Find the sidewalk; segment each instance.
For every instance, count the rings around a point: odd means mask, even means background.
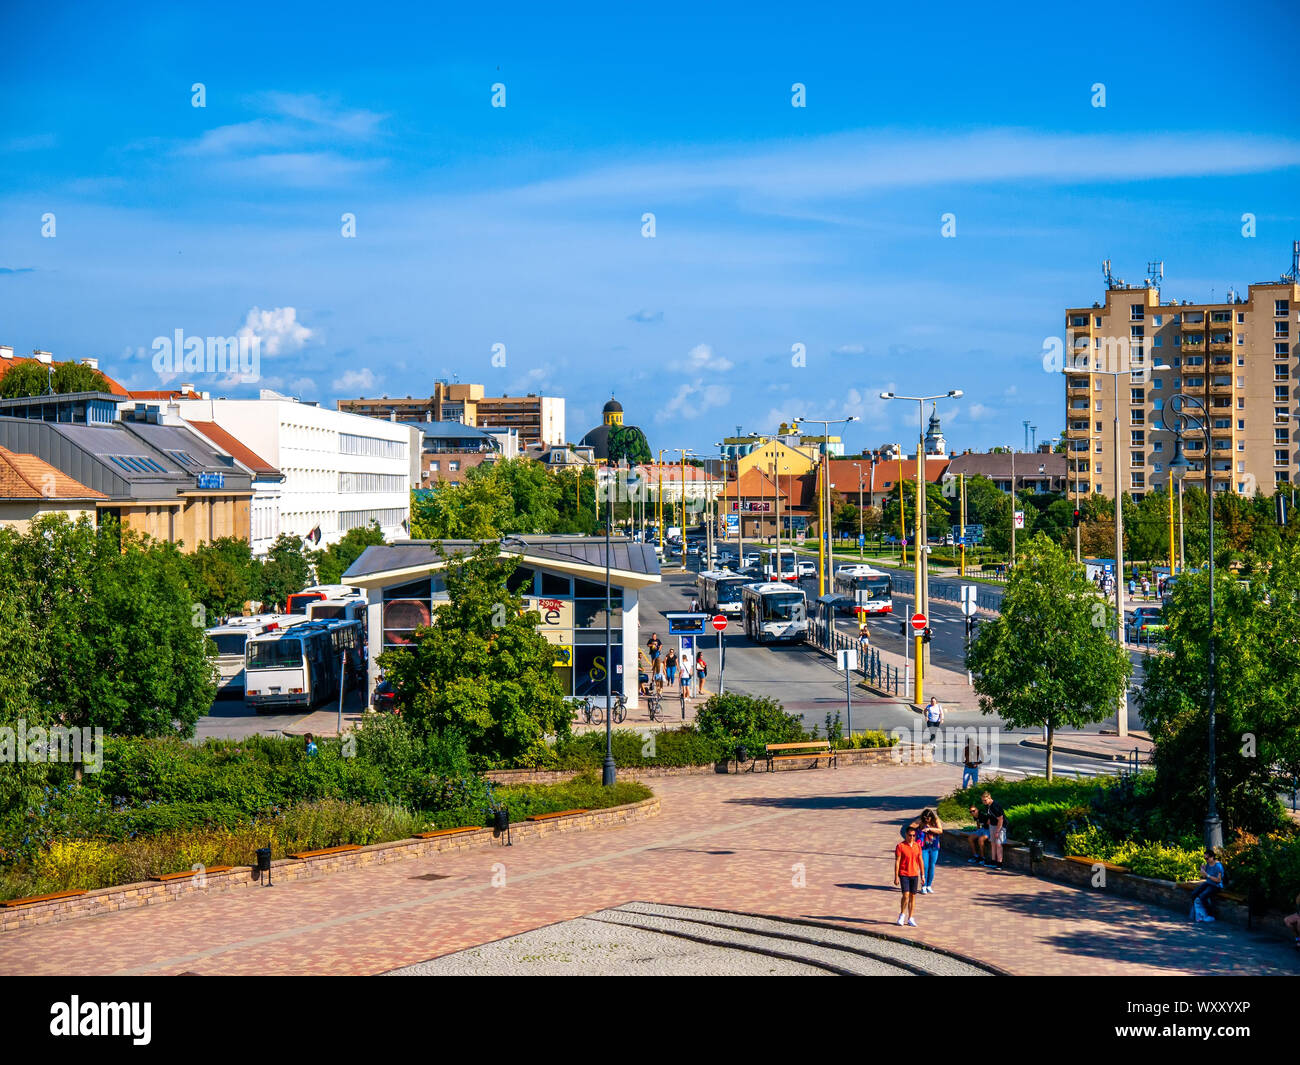
[[[846,767],[781,773],[670,777],[655,781],[663,812],[657,817],[625,826],[546,835],[508,848],[493,845],[221,894],[193,893],[177,901],[0,935],[0,972],[12,974],[375,974],[635,901],[703,907],[827,923],[944,948],[1021,975],[1295,974],[1299,964],[1289,943],[1228,925],[1192,925],[1182,914],[1094,889],[1078,888],[1017,873],[968,866],[960,853],[945,851],[932,895],[917,900],[918,928],[897,927],[898,895],[891,882],[893,849],[900,825],[956,786],[960,775],[951,765]]]
[[[1053,745],[1054,754],[1071,754],[1119,761],[1128,760],[1135,748],[1141,763],[1149,762],[1155,745],[1146,733],[1131,731],[1128,737],[1121,738],[1113,734],[1072,732],[1056,733]],[[1045,750],[1047,745],[1041,738],[1021,740],[1021,746]]]

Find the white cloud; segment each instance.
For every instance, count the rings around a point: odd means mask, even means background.
[[[860,355],[865,353],[865,346],[861,344],[856,343],[852,344],[844,344],[837,346],[832,349],[832,354],[837,355]]]
[[[375,390],[378,380],[369,368],[365,368],[358,370],[348,370],[332,382],[331,388],[336,391],[353,395],[362,395]]]
[[[315,333],[296,320],[296,308],[287,307],[264,311],[255,306],[248,312],[244,325],[236,332],[239,337],[256,337],[260,342],[261,355],[274,356],[299,351]]]
[[[976,402],[969,405],[967,409],[967,414],[972,421],[977,421],[991,417],[997,414],[995,410],[983,404]]]
[[[714,384],[705,384],[701,378],[680,384],[673,397],[656,412],[655,421],[664,421],[671,417],[690,419],[698,417],[710,408],[725,406],[731,401],[731,390],[725,386]]]
[[[707,344],[698,344],[688,352],[684,368],[692,372],[710,371],[715,372],[724,372],[732,369],[734,364],[724,357],[715,355],[711,346]]]

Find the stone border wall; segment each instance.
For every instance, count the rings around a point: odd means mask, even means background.
[[[196,877],[170,882],[147,881],[92,890],[83,895],[10,909],[0,909],[0,933],[163,903],[198,893],[212,894],[260,886],[260,880],[254,867],[240,865],[229,872],[208,875],[202,887]],[[488,827],[477,831],[425,840],[409,839],[364,846],[355,851],[309,859],[283,859],[272,862],[271,880],[274,885],[400,860],[483,848],[497,843]],[[527,841],[555,833],[634,823],[658,815],[661,809],[658,796],[633,803],[540,822],[521,822],[511,825],[512,841]]]
[[[897,764],[912,765],[933,764],[933,745],[900,744],[892,747],[868,748],[837,751],[838,765],[843,766]],[[685,766],[640,766],[618,767],[618,779],[641,780],[680,776],[749,773],[751,764],[747,762],[738,770],[734,759],[725,763]],[[582,770],[503,769],[483,773],[486,778],[499,785],[534,784],[568,782]],[[809,762],[787,761],[774,764],[773,772],[805,771],[812,759],[809,755]],[[752,772],[759,774],[767,772],[765,760],[760,753]]]
[[[1123,867],[1088,858],[1047,855],[1031,865],[1028,846],[1022,842],[1009,841],[1004,846],[1004,865],[1010,869],[1103,894],[1110,894],[1152,904],[1181,913],[1190,921],[1192,892],[1174,882],[1135,875]],[[1281,914],[1270,912],[1251,921],[1246,904],[1221,897],[1216,904],[1219,921],[1289,939],[1292,935],[1282,923]],[[959,855],[958,861],[964,863],[969,855],[968,837],[973,833],[960,830],[945,830],[942,839],[944,852]],[[1105,870],[1105,887],[1093,887],[1095,870]]]

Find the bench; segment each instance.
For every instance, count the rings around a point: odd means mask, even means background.
[[[583,808],[542,814],[533,815],[528,817],[526,821],[535,822],[540,822],[567,816],[590,812],[587,809]]]
[[[443,836],[473,832],[486,831],[485,826],[465,826],[459,827],[447,828],[425,832],[415,834],[414,838],[426,840]]]
[[[86,890],[72,890],[68,891],[15,899],[0,901],[0,906],[10,908],[80,896],[86,894]]]
[[[767,744],[765,750],[768,772],[773,771],[773,762],[783,760],[813,758],[812,768],[816,768],[818,759],[826,757],[828,764],[837,768],[837,754],[831,747],[828,740],[791,743]],[[775,751],[801,751],[805,753],[772,754]]]
[[[201,872],[205,874],[216,874],[230,871],[235,867],[227,866],[214,866],[200,870],[189,870],[173,873],[154,875],[147,878],[152,881],[167,882],[179,880],[195,876]]]
[[[1243,905],[1249,903],[1246,895],[1222,889],[1215,895],[1216,901],[1226,901]],[[1182,890],[1191,891],[1198,890],[1204,882],[1203,880],[1194,880],[1196,881],[1178,882],[1177,887]]]
[[[333,847],[301,852],[290,854],[289,857],[296,859],[306,859],[360,850],[362,848],[358,845],[341,845]]]

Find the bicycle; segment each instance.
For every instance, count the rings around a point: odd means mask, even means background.
[[[616,697],[612,712],[612,719],[614,723],[622,724],[626,719],[627,713],[627,699],[625,694],[621,693]]]
[[[647,698],[647,706],[651,722],[661,720],[663,716],[662,701],[662,697],[657,693],[652,693]]]
[[[681,689],[679,692],[680,703],[681,707],[681,718],[684,722],[686,716],[687,700],[685,689]]]
[[[577,700],[577,711],[576,718],[588,724],[602,724],[604,720],[603,711],[595,705],[589,697]]]

